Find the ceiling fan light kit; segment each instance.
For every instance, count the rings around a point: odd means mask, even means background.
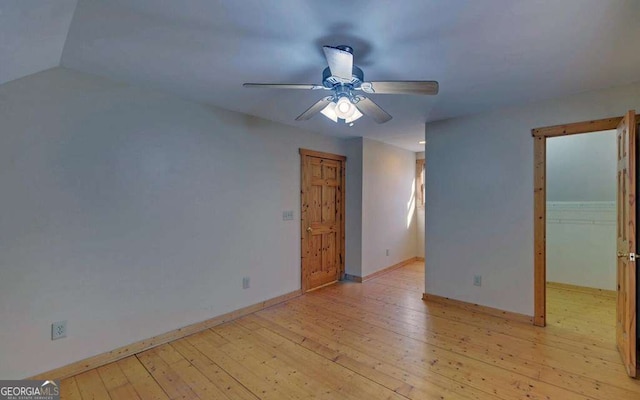
[[[345,120],[351,117],[354,113],[356,108],[348,98],[344,97],[340,97],[336,103],[335,101],[335,111],[338,117]]]
[[[437,81],[377,81],[365,82],[363,71],[353,63],[353,49],[345,45],[335,47],[324,46],[323,49],[328,65],[323,71],[323,78],[322,85],[310,84],[275,84],[245,83],[243,87],[285,89],[326,90],[332,91],[331,95],[322,98],[297,117],[297,121],[307,120],[319,113],[337,123],[341,121],[350,126],[365,114],[379,124],[389,121],[392,117],[374,102],[358,92],[363,92],[369,94],[397,94],[434,95],[438,93],[439,86]]]
[[[337,123],[340,119],[350,126],[353,126],[354,121],[362,117],[363,115],[350,101],[343,97],[336,102],[331,101],[325,108],[321,110],[322,114],[329,119]],[[341,106],[345,106],[347,107],[344,111],[340,109]]]

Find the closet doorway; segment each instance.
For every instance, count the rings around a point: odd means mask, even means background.
[[[637,303],[636,290],[637,282],[635,260],[637,250],[636,243],[636,163],[637,147],[636,116],[634,111],[629,111],[624,116],[564,125],[533,129],[534,143],[534,299],[535,310],[534,325],[545,326],[547,322],[547,206],[547,138],[616,129],[616,187],[617,197],[615,214],[616,218],[616,253],[611,256],[616,265],[616,316],[615,320],[616,328],[615,340],[627,373],[631,376],[637,376],[637,334],[636,323]]]

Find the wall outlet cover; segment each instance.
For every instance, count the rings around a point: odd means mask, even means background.
[[[248,277],[243,277],[242,284],[243,289],[248,289],[250,286],[250,278]]]
[[[66,320],[64,321],[60,321],[52,323],[51,328],[51,340],[55,340],[59,339],[64,338],[67,336],[67,322]]]
[[[482,282],[482,277],[479,275],[474,275],[474,279],[473,282],[474,286],[481,286]]]

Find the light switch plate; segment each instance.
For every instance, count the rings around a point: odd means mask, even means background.
[[[286,210],[288,211],[283,211],[282,215],[282,219],[285,221],[293,220],[294,219],[293,212],[292,210]]]

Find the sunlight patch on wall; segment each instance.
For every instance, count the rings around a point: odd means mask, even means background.
[[[415,178],[414,178],[410,187],[410,195],[409,200],[407,203],[407,229],[409,229],[413,220],[415,213],[415,205],[416,207],[415,200],[416,200],[415,195]]]

